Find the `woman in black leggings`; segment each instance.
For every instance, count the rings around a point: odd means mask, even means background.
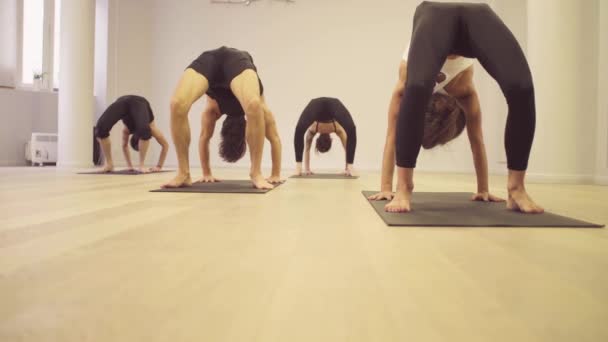
[[[524,178],[535,130],[535,108],[533,83],[530,70],[522,50],[511,32],[487,4],[439,3],[425,1],[416,9],[411,43],[406,65],[402,66],[401,79],[404,83],[397,118],[389,118],[389,127],[385,149],[384,175],[389,160],[395,158],[398,169],[397,191],[394,197],[386,187],[388,183],[383,179],[383,192],[371,199],[392,198],[385,210],[393,212],[410,212],[410,199],[414,187],[413,172],[421,145],[426,140],[437,140],[444,143],[458,136],[463,129],[465,123],[473,151],[478,177],[485,171],[486,188],[478,189],[478,193],[474,199],[493,200],[487,189],[487,164],[481,130],[481,112],[478,98],[472,79],[472,67],[451,81],[445,88],[448,95],[456,99],[463,110],[464,121],[454,117],[455,110],[444,111],[440,119],[428,117],[435,105],[431,100],[436,83],[441,82],[444,76],[440,72],[446,60],[462,57],[476,58],[486,70],[499,84],[507,101],[509,109],[505,134],[505,145],[509,170],[508,185],[509,197],[507,203],[509,209],[530,213],[539,213],[544,210],[532,201],[524,188]],[[439,129],[429,129],[428,123],[433,121]],[[390,151],[391,139],[393,139],[396,153]],[[441,139],[432,139],[429,134],[441,135]]]
[[[332,142],[330,134],[335,133],[340,139],[342,144],[345,149],[346,159],[344,174],[350,176],[354,175],[353,165],[357,141],[356,128],[351,115],[341,101],[335,98],[323,97],[311,100],[304,110],[300,117],[295,130],[294,139],[294,144],[296,160],[296,175],[307,175],[312,174],[310,167],[310,150],[313,138],[318,132],[319,136],[316,141],[316,150],[321,153],[325,153],[331,149]],[[304,161],[305,167],[303,172],[302,168],[302,158],[305,150]],[[304,139],[306,146],[304,148]]]
[[[119,98],[107,108],[97,122],[95,129],[95,136],[100,143],[105,159],[105,165],[103,171],[110,172],[114,170],[114,165],[111,152],[110,131],[117,122],[121,120],[124,124],[122,132],[122,150],[126,160],[129,170],[134,170],[132,163],[128,146],[130,144],[133,149],[139,152],[139,158],[138,171],[143,173],[160,171],[166,158],[168,150],[168,143],[160,130],[156,127],[152,110],[148,101],[144,97],[133,95],[127,95]],[[146,169],[144,165],[145,159],[149,145],[149,141],[153,136],[162,147],[158,163],[152,169]]]

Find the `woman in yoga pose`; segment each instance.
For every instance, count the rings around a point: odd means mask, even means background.
[[[200,181],[216,181],[210,170],[208,156],[208,143],[218,118],[223,114],[227,115],[222,128],[223,140],[220,151],[226,161],[235,162],[243,156],[248,144],[251,158],[250,178],[254,186],[259,189],[273,189],[273,184],[280,183],[281,157],[281,144],[273,114],[266,105],[263,95],[263,87],[252,58],[248,52],[226,47],[205,52],[192,62],[184,72],[171,100],[171,128],[178,159],[178,172],[174,179],[162,187],[169,188],[191,186],[192,182],[190,172],[188,149],[190,142],[190,129],[187,116],[192,104],[206,94],[207,104],[202,116],[202,129],[199,144],[203,176]],[[272,174],[267,180],[262,176],[261,167],[264,139],[268,139],[271,145],[272,161]]]
[[[413,175],[420,147],[431,148],[456,138],[466,126],[474,159],[478,188],[473,200],[502,201],[489,193],[487,160],[483,139],[479,99],[473,81],[473,67],[471,58],[476,58],[486,70],[499,84],[509,107],[505,136],[505,145],[509,172],[507,188],[508,192],[507,208],[528,213],[540,213],[544,210],[530,198],[525,189],[524,180],[535,129],[535,110],[534,91],[531,73],[522,50],[511,32],[487,4],[439,3],[425,1],[416,9],[411,44],[400,65],[400,80],[393,94],[389,111],[389,121],[383,161],[382,192],[371,197],[372,200],[391,199],[384,209],[391,212],[407,212],[411,210],[411,196],[414,188]],[[392,194],[392,178],[395,161],[398,168],[398,179],[396,193]]]
[[[316,141],[316,150],[322,154],[330,150],[332,145],[330,134],[334,133],[339,137],[342,144],[345,149],[345,163],[344,174],[348,176],[354,176],[353,166],[357,140],[356,132],[356,128],[351,115],[341,101],[335,98],[322,97],[311,100],[304,110],[300,117],[295,130],[294,140],[294,144],[296,159],[296,175],[308,175],[312,174],[310,167],[310,150],[314,136],[318,133],[319,135]],[[302,157],[305,149],[304,160],[304,170],[302,170]]]
[[[98,140],[105,158],[105,165],[103,171],[110,172],[114,170],[114,165],[111,151],[110,132],[112,128],[118,121],[122,120],[124,124],[122,132],[122,150],[129,169],[134,170],[132,163],[128,146],[130,144],[133,149],[139,152],[139,158],[138,171],[143,173],[161,171],[169,148],[167,141],[160,130],[156,127],[152,110],[148,101],[144,97],[133,95],[127,95],[119,98],[109,106],[99,119],[95,127],[95,136]],[[159,160],[155,167],[149,169],[145,168],[144,164],[151,137],[155,138],[162,148]]]

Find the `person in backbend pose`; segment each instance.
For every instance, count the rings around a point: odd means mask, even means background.
[[[535,99],[531,72],[522,50],[511,32],[487,4],[451,3],[424,2],[416,7],[411,43],[400,66],[400,79],[392,98],[389,113],[389,121],[383,161],[382,192],[369,198],[373,200],[390,199],[385,209],[390,212],[407,212],[411,210],[411,196],[414,188],[413,175],[420,147],[429,148],[446,143],[455,138],[466,128],[474,158],[478,188],[473,200],[502,201],[489,193],[487,160],[483,139],[479,99],[473,81],[473,58],[477,59],[486,70],[499,84],[509,107],[505,136],[505,145],[509,172],[507,208],[527,213],[540,213],[544,210],[532,200],[525,189],[524,180],[535,129]],[[394,163],[398,166],[398,179],[396,193],[392,194],[392,179]]]
[[[162,169],[169,147],[167,141],[160,130],[156,127],[152,110],[148,101],[144,97],[133,95],[127,95],[119,98],[107,108],[97,122],[95,129],[95,136],[98,140],[105,158],[105,165],[102,171],[109,172],[114,171],[114,165],[111,151],[110,132],[112,128],[118,121],[122,120],[124,124],[122,132],[122,148],[129,170],[134,170],[129,151],[129,143],[134,150],[139,151],[139,162],[137,171],[145,173],[159,171]],[[159,160],[155,167],[148,169],[144,166],[145,159],[149,146],[149,141],[153,136],[162,147]]]
[[[330,150],[332,145],[330,134],[335,133],[339,138],[345,150],[346,157],[345,168],[343,173],[348,176],[354,176],[354,171],[353,166],[357,141],[356,128],[351,115],[341,101],[335,98],[324,97],[311,100],[304,110],[300,117],[295,130],[294,140],[294,144],[296,159],[296,175],[308,175],[312,174],[310,167],[310,150],[314,136],[318,133],[319,135],[316,141],[316,150],[322,154]],[[302,171],[302,157],[305,149],[304,159],[305,169]]]
[[[278,134],[274,117],[265,102],[262,85],[252,58],[248,52],[226,47],[221,47],[217,49],[205,52],[192,62],[182,75],[171,101],[171,128],[179,165],[178,172],[174,179],[162,186],[168,188],[191,186],[192,182],[190,172],[188,149],[190,142],[190,129],[188,121],[188,113],[193,103],[206,94],[207,103],[202,115],[202,129],[199,144],[201,162],[203,169],[203,175],[200,182],[214,182],[218,180],[212,175],[209,165],[208,143],[213,133],[216,121],[222,114],[226,114],[221,133],[223,140],[220,147],[220,153],[227,162],[235,162],[243,156],[248,144],[251,158],[250,177],[254,187],[261,189],[270,189],[274,187],[271,183],[281,183],[280,175],[281,163],[281,142]],[[269,179],[263,178],[261,167],[264,139],[268,139],[271,145],[272,161],[272,173]]]

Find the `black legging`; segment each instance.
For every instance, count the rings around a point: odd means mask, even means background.
[[[335,98],[323,97],[311,100],[304,110],[300,117],[295,130],[294,139],[294,145],[296,162],[301,162],[304,148],[304,135],[309,126],[314,122],[329,122],[334,121],[340,124],[344,129],[347,135],[346,154],[346,160],[347,164],[353,164],[354,162],[357,140],[356,131],[356,127],[351,115],[341,101]]]
[[[399,167],[415,168],[424,130],[424,112],[433,91],[436,77],[448,55],[454,54],[477,59],[490,75],[498,82],[505,97],[509,108],[504,140],[508,166],[512,170],[526,170],[535,130],[535,104],[534,91],[531,73],[522,49],[511,32],[487,4],[438,3],[425,1],[417,7],[414,18],[414,25],[408,58],[407,79],[399,113],[396,136],[396,162]]]
[[[136,134],[143,140],[149,140],[151,137],[151,132],[150,123],[154,121],[154,116],[149,103],[146,99],[140,96],[132,95],[127,95],[119,98],[109,106],[98,120],[95,129],[95,137],[103,139],[109,137],[111,128],[121,119],[132,135]]]

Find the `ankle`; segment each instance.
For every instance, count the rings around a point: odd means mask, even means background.
[[[263,176],[261,172],[250,172],[250,178],[252,179],[256,179],[263,178]]]
[[[188,171],[178,170],[178,172],[177,176],[180,177],[186,178],[190,178],[190,172]]]
[[[514,193],[525,192],[525,189],[524,184],[508,184],[507,189],[509,193],[509,194]]]
[[[411,194],[413,192],[414,188],[414,184],[400,184],[397,186],[397,190],[398,192],[407,193]]]

